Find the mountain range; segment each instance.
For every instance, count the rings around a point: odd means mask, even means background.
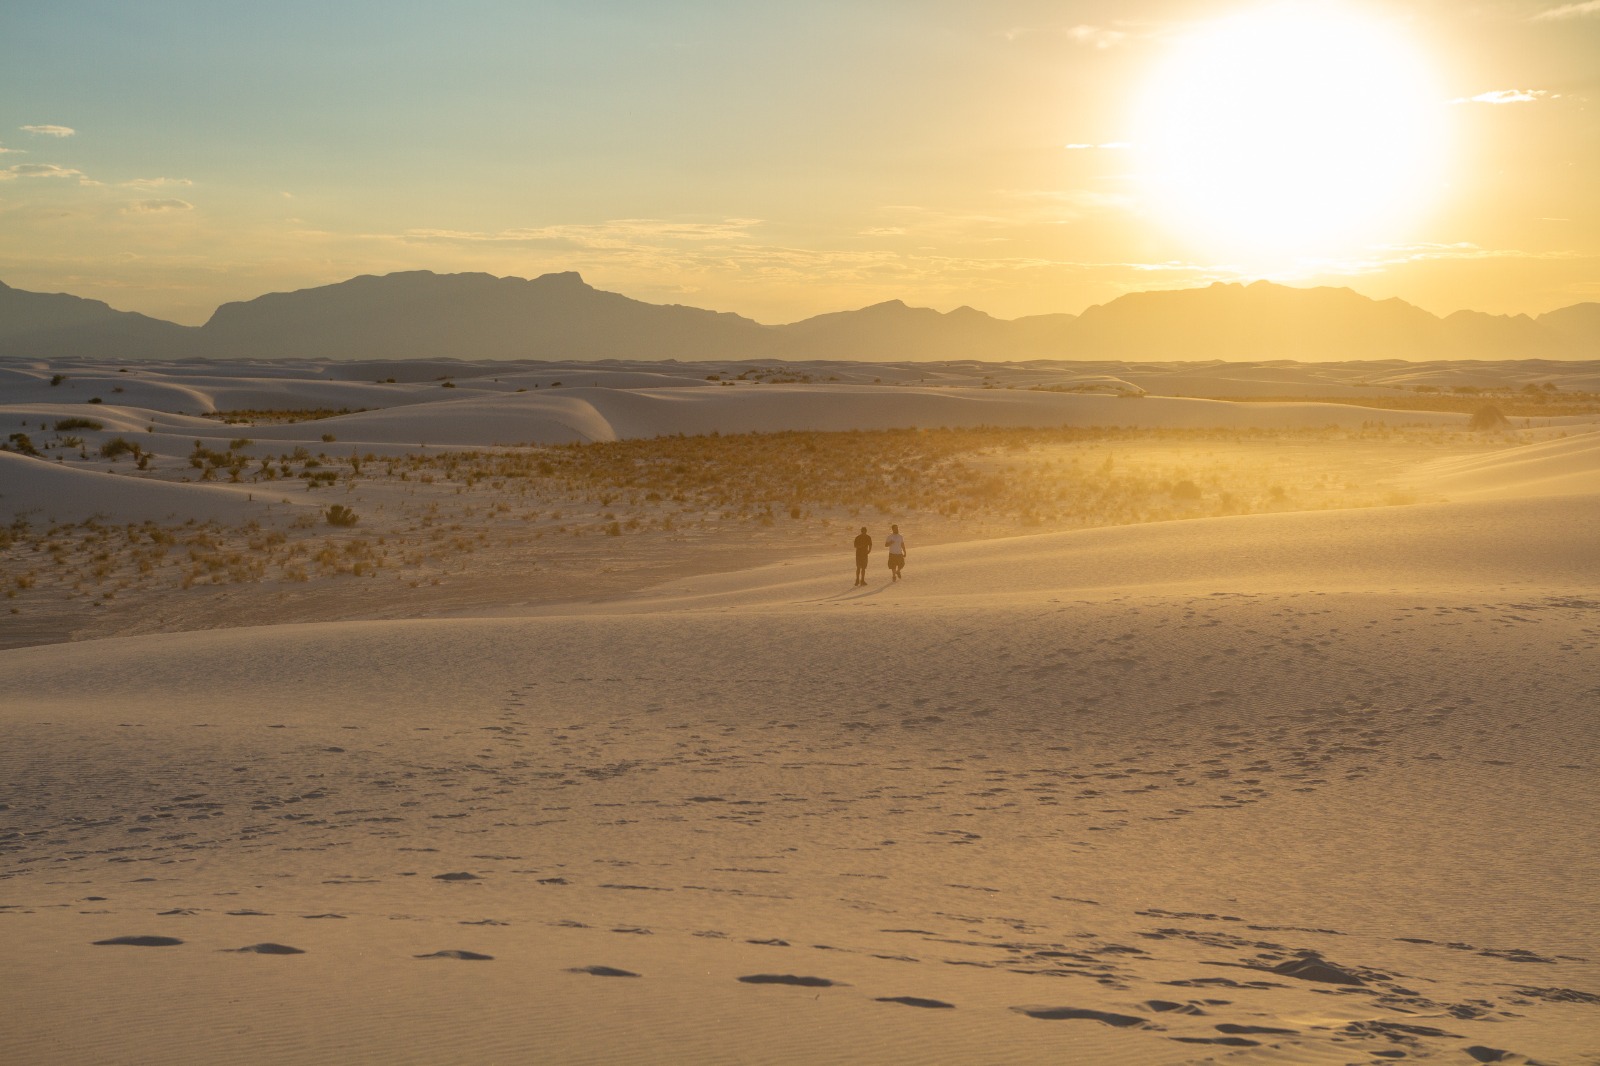
[[[1003,320],[966,306],[947,313],[891,301],[779,325],[687,306],[651,304],[589,286],[576,272],[550,273],[532,279],[411,271],[353,278],[340,283],[223,304],[202,327],[183,326],[71,295],[28,292],[0,284],[0,356],[47,359],[236,358],[405,359],[764,359],[919,360],[984,359],[1260,360],[1600,358],[1600,302],[1581,303],[1533,317],[1461,311],[1442,318],[1397,299],[1374,300],[1344,288],[1293,288],[1263,281],[1129,294],[1077,314],[1051,314]]]

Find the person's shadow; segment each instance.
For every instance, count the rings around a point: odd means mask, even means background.
[[[848,593],[841,592],[825,597],[823,601],[849,601],[880,594],[888,588],[891,583],[882,583],[855,587]]]

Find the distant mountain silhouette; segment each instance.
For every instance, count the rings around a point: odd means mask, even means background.
[[[0,354],[44,358],[60,358],[104,356],[110,358],[139,358],[170,357],[174,352],[187,353],[194,329],[132,312],[116,311],[103,302],[65,294],[44,294],[15,289],[0,282]]]
[[[1600,302],[1586,302],[1559,309],[1539,316],[1537,320],[1538,324],[1559,333],[1586,354],[1592,356],[1600,352]]]
[[[437,357],[567,359],[634,358],[716,359],[738,357],[763,348],[766,327],[744,317],[681,306],[657,306],[589,287],[577,273],[552,273],[530,280],[473,273],[446,275],[416,270],[384,276],[363,276],[330,286],[262,296],[250,301],[223,305],[200,330],[200,339],[209,355],[264,358],[291,356],[333,359],[433,358]]]
[[[1261,360],[1600,358],[1600,303],[1579,304],[1538,316],[1498,316],[1463,310],[1442,319],[1398,299],[1372,300],[1345,288],[1293,288],[1265,282],[1129,294],[1076,315],[1057,314],[1002,320],[965,306],[947,313],[891,301],[780,325],[764,325],[742,316],[677,305],[655,305],[592,288],[576,273],[551,273],[530,280],[477,273],[448,274],[412,270],[225,304],[202,327],[184,327],[69,295],[30,293],[0,285],[0,355],[46,358],[229,358],[418,359],[422,358],[915,360],[992,359]]]
[[[1185,351],[1192,359],[1286,359],[1438,358],[1439,318],[1399,300],[1374,301],[1345,288],[1296,289],[1261,281],[1247,285],[1218,283],[1205,288],[1135,293],[1089,309],[1078,318],[1072,336],[1075,354],[1085,357],[1128,359],[1171,359],[1174,351]]]
[[[824,314],[774,329],[778,339],[771,354],[792,359],[836,358],[870,360],[1005,358],[1018,356],[1015,324],[965,306],[944,314],[928,308],[913,308],[895,299],[858,310]]]

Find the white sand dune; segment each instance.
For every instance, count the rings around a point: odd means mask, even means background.
[[[320,420],[315,427],[336,434],[340,442],[477,445],[616,440],[687,434],[990,426],[1028,427],[1085,425],[1151,428],[1273,428],[1358,427],[1364,424],[1460,426],[1465,417],[1453,413],[1386,411],[1319,403],[1229,404],[1199,399],[1152,397],[1142,399],[1029,391],[903,387],[783,385],[727,388],[611,390],[581,388],[483,396],[469,395],[401,410],[366,411]],[[306,425],[256,428],[251,436],[265,440],[306,440]]]
[[[1202,519],[1014,538],[981,546],[941,545],[917,552],[911,570],[928,575],[931,588],[918,591],[953,604],[991,597],[1001,588],[1009,598],[1029,600],[1130,591],[1206,596],[1238,589],[1381,593],[1471,587],[1500,589],[1591,588],[1600,571],[1600,544],[1587,531],[1600,527],[1600,462],[1587,474],[1590,491],[1563,499],[1508,499],[1332,512],[1312,512]],[[806,560],[684,582],[656,591],[674,609],[834,601],[884,593],[843,595],[838,588],[839,560]]]
[[[280,493],[267,493],[250,486],[178,483],[77,468],[47,460],[0,452],[0,514],[9,520],[20,516],[37,525],[84,522],[93,519],[114,524],[137,522],[214,522],[239,525],[293,508],[313,506],[315,502],[296,497],[290,502]]]
[[[19,649],[0,654],[9,840],[3,889],[10,1044],[25,1060],[214,1062],[252,1031],[252,1061],[310,1062],[333,1052],[408,1061],[483,1062],[535,1047],[546,1061],[1047,1061],[1171,1064],[1245,1048],[1260,1062],[1338,1063],[1398,1048],[1415,1058],[1506,1052],[1499,1061],[1575,1062],[1594,1052],[1600,945],[1583,919],[1600,866],[1591,835],[1571,831],[1593,813],[1600,742],[1589,706],[1600,617],[1579,583],[1595,571],[1593,495],[1129,527],[917,552],[906,582],[817,596],[826,561],[717,580],[717,599],[642,601],[535,617],[277,626]],[[293,957],[229,953],[261,943],[299,948]],[[165,948],[101,944],[126,936],[179,940]],[[86,997],[116,1010],[74,1011]]]
[[[0,964],[6,1055],[20,1062],[1091,1062],[1096,1064],[1435,1062],[1582,1063],[1600,1059],[1600,940],[1594,922],[1600,722],[1592,712],[1600,647],[1600,449],[1579,433],[1427,469],[1449,502],[1159,523],[920,548],[897,585],[875,555],[866,589],[849,587],[845,552],[670,583],[621,599],[481,615],[205,630],[0,650]],[[1323,425],[1336,405],[1237,405],[996,390],[805,386],[590,389],[471,394],[307,424],[350,440],[517,441],[530,426],[584,440],[683,432],[915,424],[1036,424],[1028,418],[1152,418],[1141,425]],[[139,507],[237,508],[237,488],[145,481],[0,453],[0,492]]]
[[[37,438],[42,434],[48,436],[56,422],[71,419],[87,419],[103,424],[105,434],[144,434],[152,430],[185,438],[204,437],[237,432],[214,420],[156,409],[118,404],[87,405],[59,403],[0,404],[0,429],[25,431]],[[95,436],[96,431],[77,428],[69,432],[92,439],[103,439]]]
[[[1437,460],[1425,465],[1416,472],[1415,479],[1439,491],[1461,496],[1510,496],[1592,494],[1600,491],[1600,432],[1591,429],[1496,454]]]

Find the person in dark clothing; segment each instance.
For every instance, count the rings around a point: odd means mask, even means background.
[[[866,527],[861,527],[860,534],[854,539],[856,571],[855,586],[867,585],[866,572],[869,557],[873,546],[873,541]]]

